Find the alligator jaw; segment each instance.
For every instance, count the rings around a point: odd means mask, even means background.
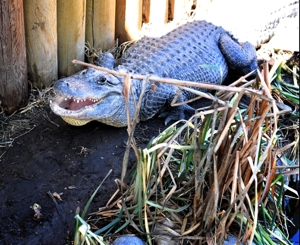
[[[92,120],[76,119],[68,117],[61,116],[62,119],[67,123],[73,126],[82,126],[86,124]]]
[[[80,126],[84,125],[93,120],[94,119],[82,119],[81,120],[80,115],[85,113],[86,110],[94,109],[96,106],[102,102],[104,98],[100,99],[79,99],[71,98],[60,96],[56,96],[54,101],[50,101],[50,104],[51,108],[55,114],[59,115],[64,121],[71,125],[76,126]]]

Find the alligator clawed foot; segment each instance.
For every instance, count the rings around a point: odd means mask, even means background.
[[[159,114],[158,117],[163,118],[165,118],[165,125],[166,125],[171,121],[175,121],[182,120],[186,118],[186,116],[184,112],[188,112],[188,114],[190,113],[194,113],[195,109],[194,108],[190,106],[185,104],[185,105],[179,107],[175,107],[170,111],[166,111]]]
[[[172,111],[170,112],[164,112],[158,115],[159,118],[165,118],[165,125],[166,125],[171,121],[175,121],[179,120],[184,119],[184,114],[182,113],[183,115],[177,111]]]

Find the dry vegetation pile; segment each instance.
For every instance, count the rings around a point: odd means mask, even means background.
[[[53,96],[53,92],[52,87],[48,87],[43,90],[39,90],[38,88],[31,88],[30,95],[28,103],[26,107],[21,109],[10,115],[5,115],[2,111],[0,114],[0,120],[1,124],[0,133],[0,148],[3,148],[4,150],[0,157],[1,158],[7,148],[11,147],[16,139],[28,133],[34,129],[40,122],[39,118],[41,115],[47,120],[52,123],[55,123],[50,120],[46,111],[50,100]]]
[[[86,209],[81,215],[78,209],[76,243],[97,241],[103,245],[102,235],[108,241],[110,237],[131,233],[144,237],[148,244],[186,244],[222,244],[228,234],[232,234],[244,243],[249,240],[259,244],[289,244],[287,228],[291,221],[285,216],[285,190],[289,189],[293,194],[290,198],[298,198],[298,192],[285,185],[290,177],[294,177],[299,173],[298,150],[299,139],[298,100],[299,92],[297,72],[291,70],[282,62],[276,61],[269,72],[268,62],[264,64],[262,72],[258,72],[256,79],[246,81],[249,74],[229,86],[221,86],[158,78],[150,79],[159,82],[170,83],[179,86],[179,91],[186,89],[201,97],[209,98],[213,101],[211,106],[198,111],[189,120],[176,122],[151,141],[145,149],[138,149],[133,136],[143,93],[136,103],[136,115],[129,120],[128,133],[129,137],[123,163],[123,173],[120,180],[115,180],[118,188],[105,207],[100,207],[98,212],[90,214],[89,225],[83,220],[86,214]],[[86,64],[88,66],[115,74],[125,76],[123,92],[126,102],[129,98],[131,77],[143,80],[143,89],[147,85],[150,77],[133,74],[129,75]],[[134,150],[137,161],[135,172],[130,174],[131,181],[127,185],[124,180],[130,147]],[[282,74],[283,68],[294,77],[294,83],[283,82]],[[191,86],[218,91],[215,96],[192,89]],[[249,99],[246,105],[242,102],[245,97]],[[102,228],[98,225],[104,223],[108,224]],[[177,104],[174,98],[173,105]]]

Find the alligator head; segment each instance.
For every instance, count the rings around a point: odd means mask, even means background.
[[[54,86],[54,89],[56,96],[50,104],[52,111],[68,123],[75,126],[81,126],[93,120],[99,121],[103,123],[117,127],[122,127],[127,125],[125,102],[122,93],[123,79],[116,76],[95,69],[89,68],[69,77],[58,80]]]

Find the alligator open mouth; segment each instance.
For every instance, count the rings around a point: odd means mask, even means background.
[[[79,114],[83,113],[84,111],[94,107],[98,105],[104,99],[78,99],[73,97],[69,97],[57,96],[56,97],[54,101],[50,101],[50,105],[54,113],[58,115],[66,122],[71,125],[76,126],[82,126],[93,120],[89,119],[80,118]]]
[[[57,98],[56,101],[58,106],[66,110],[68,110],[75,111],[80,110],[88,106],[91,106],[99,103],[104,99],[85,99],[67,98],[61,98],[58,100]]]
[[[89,98],[81,99],[74,97],[57,94],[53,101],[50,101],[50,106],[52,110],[55,114],[59,116],[66,122],[71,125],[76,126],[81,126],[86,124],[91,121],[96,120],[105,120],[105,118],[113,118],[113,115],[115,115],[122,105],[120,102],[120,95],[117,93],[107,93],[100,99],[94,99]]]

